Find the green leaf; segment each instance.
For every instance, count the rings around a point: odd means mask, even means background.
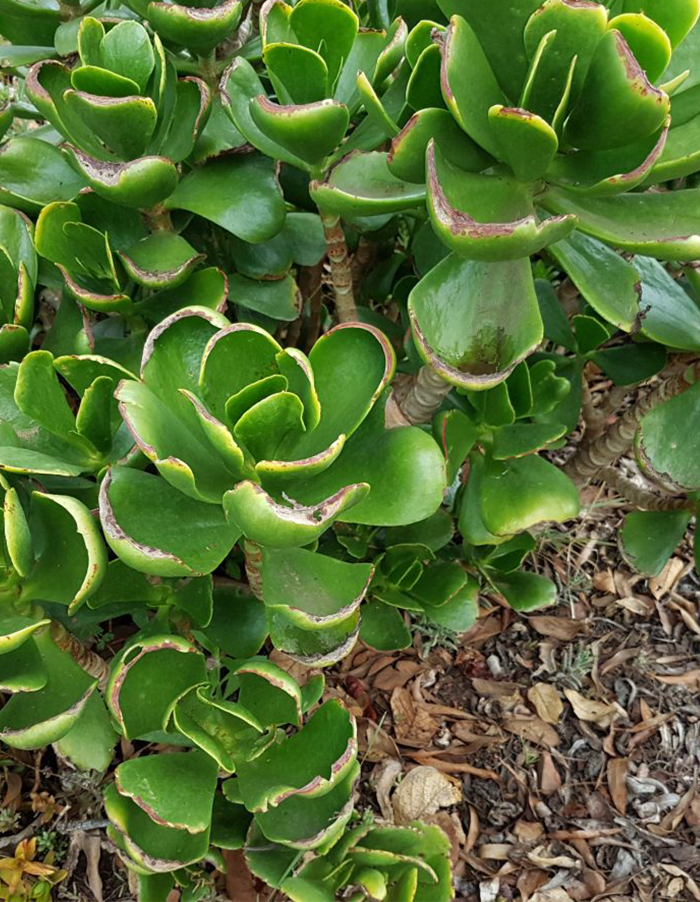
[[[320,209],[329,213],[335,213],[348,218],[401,212],[422,206],[425,198],[425,187],[405,182],[393,175],[387,164],[387,154],[382,152],[361,153],[354,150],[333,168],[324,182],[313,181],[310,186],[311,196]]]
[[[578,217],[578,229],[615,247],[636,253],[645,254],[664,260],[690,261],[700,256],[700,208],[698,204],[700,193],[696,188],[669,192],[630,193],[616,197],[585,197],[557,188],[549,188],[540,201],[547,210],[556,213],[572,213]]]
[[[273,745],[254,759],[240,762],[237,770],[242,797],[248,810],[263,813],[295,795],[311,800],[326,794],[352,771],[356,759],[357,747],[354,722],[345,707],[338,700],[330,700],[319,707],[299,732]]]
[[[548,251],[569,276],[588,304],[602,317],[619,328],[629,332],[635,324],[639,315],[640,289],[638,274],[633,266],[612,250],[593,238],[579,232],[573,232],[569,237],[549,246]]]
[[[107,98],[69,89],[64,95],[65,101],[76,117],[81,118],[84,123],[105,146],[123,160],[130,160],[143,154],[155,129],[157,120],[157,110],[151,98],[134,96],[122,98]]]
[[[68,606],[68,614],[74,614],[98,588],[105,574],[107,563],[106,549],[98,526],[87,507],[79,500],[68,495],[49,494],[33,492],[31,506],[31,523],[38,562],[24,584],[21,594],[28,600],[51,601]]]
[[[117,835],[131,858],[141,867],[149,871],[161,872],[176,871],[199,860],[206,854],[209,844],[209,829],[193,834],[185,830],[164,827],[154,822],[145,812],[129,799],[119,795],[115,784],[111,783],[104,792],[104,802],[106,814],[118,832]]]
[[[17,650],[35,632],[50,622],[47,618],[37,620],[5,610],[0,618],[0,656]]]
[[[423,360],[453,385],[473,389],[485,389],[501,383],[520,361],[530,354],[542,340],[543,328],[533,284],[530,264],[527,258],[502,262],[470,261],[453,254],[434,267],[411,292],[408,305],[415,343]]]
[[[406,648],[411,645],[411,635],[404,622],[403,616],[398,609],[376,600],[371,600],[362,607],[360,636],[365,643],[371,647],[381,651],[391,651]]]
[[[199,576],[213,571],[227,555],[240,534],[226,519],[218,506],[203,503],[183,495],[159,477],[125,467],[115,467],[105,474],[100,491],[100,518],[107,542],[115,553],[131,567],[142,572],[164,576]],[[182,530],[183,517],[187,519],[188,529]]]
[[[53,363],[53,355],[46,351],[33,351],[26,356],[20,364],[14,396],[18,407],[26,416],[35,420],[50,432],[62,438],[69,438],[76,430],[75,419],[58,379]]]
[[[515,611],[526,612],[548,606],[555,603],[557,596],[557,589],[553,582],[545,577],[529,572],[518,571],[505,575],[493,576],[493,584]]]
[[[648,257],[635,257],[634,267],[640,277],[642,294],[640,307],[645,312],[641,324],[641,332],[647,337],[672,348],[691,351],[700,349],[700,309],[682,285],[670,276],[659,262]]]
[[[27,517],[21,504],[16,489],[12,488],[5,493],[3,513],[4,523],[4,537],[8,555],[12,565],[20,577],[26,578],[34,567],[34,550],[32,537]]]
[[[47,685],[48,675],[37,646],[33,639],[28,639],[20,648],[2,655],[0,659],[0,689],[4,692],[12,693],[23,692],[33,692],[41,689]]]
[[[102,65],[113,72],[131,78],[136,81],[142,91],[144,90],[155,64],[154,56],[148,32],[140,23],[133,21],[123,21],[109,30],[101,41],[99,49]]]
[[[481,516],[487,529],[496,535],[509,536],[543,522],[551,521],[562,522],[577,517],[579,509],[578,491],[569,478],[552,464],[537,455],[532,455],[501,462],[488,462],[480,489]]]
[[[356,504],[367,495],[370,487],[364,484],[347,485],[331,496],[309,505],[300,504],[294,501],[277,502],[260,486],[246,479],[224,495],[223,504],[229,523],[251,540],[275,548],[301,547],[314,541],[347,509]]]
[[[696,382],[681,394],[657,405],[642,418],[636,438],[636,453],[641,466],[652,475],[664,482],[669,482],[680,490],[694,491],[700,488],[700,460],[694,450],[697,432],[700,427],[700,382]]]
[[[501,155],[508,163],[519,181],[529,181],[541,178],[547,170],[558,148],[558,141],[556,133],[544,119],[523,109],[497,105],[490,108],[488,113],[489,123],[501,151]]]
[[[152,732],[165,729],[174,703],[181,695],[192,687],[206,682],[205,658],[189,642],[177,636],[162,635],[138,640],[127,647],[113,663],[109,682],[105,694],[105,700],[123,735],[133,739]],[[163,673],[167,673],[167,680],[163,679]]]
[[[353,808],[352,794],[359,775],[360,765],[355,761],[346,776],[321,797],[308,799],[303,797],[293,796],[271,810],[256,815],[256,822],[268,839],[302,850],[312,849],[321,846],[326,849],[342,833],[352,814]],[[311,902],[313,895],[305,898]]]
[[[204,259],[205,254],[198,254],[190,244],[180,236],[170,231],[162,230],[154,233],[123,251],[119,255],[129,276],[138,284],[151,289],[173,288],[182,284],[190,275],[199,262]]]
[[[440,79],[442,55],[441,48],[436,44],[429,44],[425,48],[416,62],[408,82],[406,93],[406,103],[416,111],[426,108],[440,107],[444,104]]]
[[[164,39],[194,50],[201,55],[205,55],[226,39],[236,27],[241,17],[242,5],[238,0],[225,0],[213,8],[201,7],[191,7],[163,2],[150,2],[147,7],[147,18],[158,34]]]
[[[619,31],[614,29],[606,32],[597,45],[579,101],[566,123],[565,136],[572,145],[584,149],[604,149],[625,145],[652,134],[662,125],[670,109],[670,101],[665,93],[651,84]]]
[[[492,453],[495,460],[501,460],[528,455],[540,450],[563,436],[567,430],[564,424],[517,423],[502,427],[495,431]]]
[[[241,593],[233,587],[218,584],[214,589],[213,598],[213,615],[205,631],[207,638],[224,652],[234,658],[246,658],[258,654],[267,636],[267,622],[263,603],[251,595]]]
[[[121,763],[114,774],[118,793],[128,798],[145,811],[151,819],[162,826],[185,830],[192,834],[204,831],[210,824],[213,801],[217,778],[217,764],[210,756],[203,752],[197,750],[185,753],[148,755],[130,759]]]
[[[97,683],[74,662],[70,654],[59,649],[54,643],[47,630],[34,638],[39,649],[48,680],[44,688],[28,693],[20,693],[12,696],[0,712],[0,739],[10,747],[22,749],[38,749],[65,736],[77,721]]]
[[[405,181],[421,183],[425,182],[426,176],[425,156],[428,145],[432,139],[449,162],[469,171],[479,172],[488,166],[490,158],[456,123],[453,116],[446,109],[432,108],[420,109],[413,114],[401,131],[393,140],[387,160],[387,165],[392,174]]]
[[[446,32],[443,54],[442,85],[445,102],[462,129],[488,153],[498,158],[500,153],[500,145],[490,126],[488,112],[491,107],[507,102],[476,34],[468,22],[459,15],[454,15]]]
[[[506,176],[469,173],[454,166],[445,159],[432,143],[427,151],[428,208],[433,226],[440,239],[452,250],[468,259],[489,260],[509,260],[527,256],[570,234],[576,223],[575,217],[561,216],[538,221],[533,205],[530,188]]]
[[[633,54],[636,60],[645,72],[650,82],[656,82],[667,68],[672,56],[672,46],[667,34],[654,20],[643,13],[635,13],[627,12],[616,16],[610,20],[608,27],[620,32]]]
[[[262,725],[266,727],[287,724],[301,725],[302,713],[302,692],[296,680],[278,666],[265,658],[261,657],[243,661],[236,662],[235,673],[240,685],[239,702],[256,717]]]
[[[263,549],[262,577],[264,602],[268,612],[288,619],[303,629],[320,629],[346,618],[358,608],[366,592],[373,572],[371,564],[349,563],[302,549],[279,550],[273,549]]]
[[[635,12],[643,10],[645,14],[659,24],[666,32],[674,48],[683,41],[685,37],[691,30],[697,21],[700,10],[697,0],[624,0],[623,6],[624,12]]]
[[[0,162],[0,202],[29,213],[38,213],[42,207],[54,201],[72,200],[86,184],[85,178],[71,168],[63,154],[52,145],[39,139],[18,136],[4,142]]]
[[[651,577],[659,575],[685,534],[691,515],[690,510],[672,512],[634,511],[626,515],[624,524],[619,534],[619,545],[622,555],[635,572]]]
[[[434,438],[440,446],[446,461],[446,485],[452,485],[466,458],[476,442],[478,437],[478,431],[472,420],[459,410],[441,411],[434,417],[432,430]]]
[[[666,349],[659,344],[649,343],[633,343],[601,350],[592,354],[591,358],[616,385],[632,385],[643,381],[660,372],[665,368],[667,359]]]
[[[300,104],[309,104],[324,100],[328,95],[328,71],[325,61],[316,51],[297,44],[279,42],[264,44],[263,57],[269,76],[275,87],[275,92],[285,103]]]
[[[166,209],[183,209],[201,216],[214,222],[243,240],[255,243],[265,241],[277,234],[284,223],[284,202],[276,175],[274,161],[257,154],[244,154],[209,161],[186,175],[165,204]]]
[[[80,770],[105,771],[112,760],[118,736],[113,727],[105,705],[100,696],[94,693],[88,700],[78,720],[71,728],[55,745],[56,751]]]
[[[345,134],[349,121],[349,113],[347,107],[332,100],[323,100],[308,104],[281,106],[260,95],[252,100],[250,110],[253,121],[266,136],[312,166],[317,165],[338,146]],[[318,2],[318,0],[307,0],[307,2]]]
[[[236,273],[229,276],[230,296],[232,301],[237,305],[257,312],[276,320],[289,322],[299,317],[299,306],[301,302],[301,297],[294,276],[288,275],[281,279],[255,281]]]
[[[289,23],[298,42],[304,46],[316,51],[323,57],[327,65],[329,85],[334,84],[343,63],[348,57],[359,29],[359,20],[353,11],[340,0],[301,0],[293,8],[289,18]]]
[[[161,156],[145,156],[131,162],[120,163],[104,162],[89,156],[81,150],[70,145],[66,145],[68,156],[76,170],[97,194],[109,201],[129,207],[140,208],[149,208],[163,201],[171,195],[177,184],[178,175],[173,163]]]

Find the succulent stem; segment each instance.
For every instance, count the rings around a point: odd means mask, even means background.
[[[54,620],[50,626],[51,637],[57,646],[62,650],[68,652],[75,662],[91,676],[97,679],[99,688],[102,692],[106,687],[109,676],[109,665],[97,654],[85,646],[76,636],[71,633],[59,622]]]
[[[683,392],[700,374],[700,363],[696,362],[690,370],[686,368],[665,378],[649,393],[643,396],[618,419],[591,442],[583,442],[567,463],[565,470],[574,481],[580,484],[586,480],[597,475],[605,467],[611,465],[632,447],[637,428],[642,418],[657,405]]]
[[[320,215],[326,243],[338,318],[341,323],[355,321],[357,317],[353,288],[353,281],[349,255],[339,215],[325,213],[321,210]]]
[[[260,545],[246,538],[243,541],[243,546],[245,557],[245,567],[250,588],[253,595],[260,600],[263,600],[263,591],[261,567],[262,565],[262,551]]]
[[[452,387],[433,370],[429,367],[424,365],[410,382],[407,389],[402,392],[400,388],[398,395],[392,394],[386,409],[386,425],[391,428],[399,426],[414,425],[430,422]]]
[[[637,508],[646,511],[667,511],[694,510],[694,504],[685,497],[666,497],[641,487],[623,475],[615,467],[608,466],[601,470],[599,476],[611,488]]]

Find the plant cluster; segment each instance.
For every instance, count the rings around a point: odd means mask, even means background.
[[[447,840],[437,827],[379,825],[352,812],[359,769],[355,723],[342,703],[325,695],[321,668],[338,662],[360,639],[380,651],[407,647],[414,627],[458,637],[476,621],[480,591],[525,612],[556,602],[558,588],[532,565],[538,527],[578,517],[580,484],[603,481],[633,505],[619,536],[623,555],[644,575],[658,575],[686,533],[700,490],[700,270],[700,0],[362,0],[268,0],[261,6],[236,0],[0,0],[0,344],[0,692],[0,741],[17,749],[53,748],[76,767],[101,772],[111,839],[149,902],[165,899],[175,884],[193,902],[211,892],[210,866],[225,870],[223,851],[243,849],[252,872],[293,900],[451,899]],[[1,874],[13,894],[28,874],[40,879],[42,899],[62,874],[23,845]],[[272,647],[314,670],[304,686],[266,657]],[[588,380],[594,370],[611,383],[601,406],[593,407]],[[109,772],[119,736],[134,742],[139,753]],[[616,463],[632,451],[626,473]]]

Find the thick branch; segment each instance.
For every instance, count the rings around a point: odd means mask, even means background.
[[[598,475],[611,488],[637,508],[646,511],[674,511],[694,509],[694,505],[685,497],[666,497],[647,490],[639,486],[634,482],[621,474],[616,468],[608,466],[602,469]]]
[[[250,588],[253,595],[261,601],[263,598],[263,591],[261,567],[262,567],[262,551],[260,545],[247,539],[243,539],[243,547],[245,555],[245,567]]]
[[[320,211],[328,253],[337,314],[340,322],[349,322],[357,320],[357,314],[354,297],[352,275],[349,254],[339,216],[325,213]]]
[[[106,687],[109,675],[109,665],[97,654],[88,648],[75,636],[71,633],[59,622],[54,620],[51,624],[50,629],[52,639],[59,648],[69,653],[75,662],[91,676],[98,680],[98,687],[103,691]]]
[[[407,389],[402,391],[400,386],[394,389],[386,408],[386,425],[390,428],[399,426],[414,425],[430,422],[452,387],[428,366],[422,366],[418,373],[410,382]]]
[[[601,469],[612,464],[632,447],[639,422],[651,409],[685,390],[700,373],[700,364],[696,363],[690,373],[685,369],[664,379],[653,391],[643,396],[597,438],[589,443],[582,443],[567,464],[565,470],[572,479],[579,483],[597,475]]]

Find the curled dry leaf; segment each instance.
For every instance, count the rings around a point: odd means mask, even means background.
[[[438,723],[423,706],[417,703],[408,689],[401,687],[395,689],[391,696],[391,706],[394,719],[394,728],[397,742],[423,747],[429,744],[439,727]]]
[[[392,801],[396,824],[405,825],[413,821],[434,814],[439,810],[462,802],[462,794],[458,785],[432,766],[418,766],[409,772],[396,789]]]
[[[528,623],[541,635],[559,639],[563,641],[571,641],[580,633],[584,626],[584,622],[562,617],[558,617],[550,615],[538,615],[528,618]]]
[[[606,728],[620,715],[620,712],[615,706],[589,699],[584,696],[575,690],[566,688],[563,692],[571,704],[577,717],[582,720],[596,724],[601,727]]]
[[[548,724],[557,724],[563,711],[563,704],[559,695],[555,687],[550,684],[544,683],[535,683],[527,692],[528,699],[534,707],[539,717]]]

